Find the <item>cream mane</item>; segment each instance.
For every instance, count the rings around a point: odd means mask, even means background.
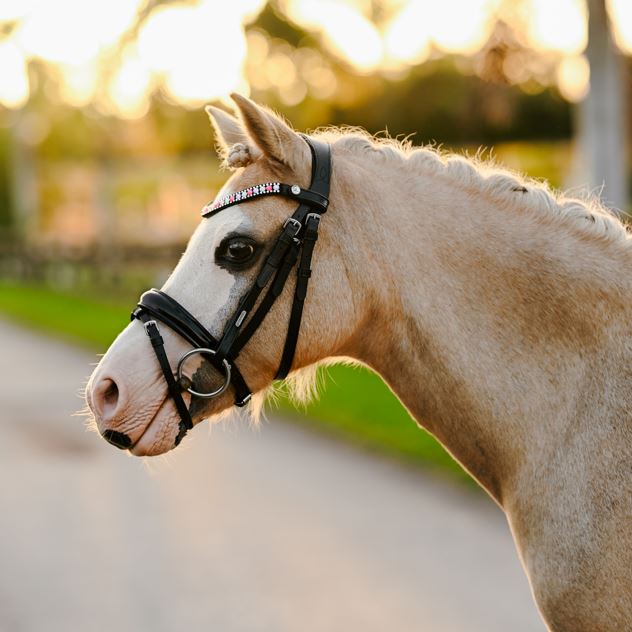
[[[422,171],[450,180],[453,185],[487,196],[505,207],[533,213],[539,219],[564,225],[583,234],[611,243],[628,245],[630,236],[628,229],[616,215],[602,204],[596,196],[586,193],[575,196],[569,196],[562,192],[552,190],[546,182],[533,179],[499,166],[491,159],[483,159],[480,153],[473,157],[445,152],[433,147],[415,147],[409,139],[401,141],[387,137],[375,137],[359,127],[331,127],[317,131],[316,136],[323,138],[339,149],[355,155],[370,154],[372,160],[402,163],[413,172]],[[223,165],[231,170],[246,166],[255,160],[244,143],[237,143],[223,151]]]
[[[498,166],[492,159],[483,160],[480,155],[473,157],[444,152],[433,147],[414,147],[408,139],[401,141],[389,138],[377,138],[358,128],[327,128],[316,133],[337,148],[355,155],[370,154],[372,160],[401,163],[413,173],[423,171],[447,179],[456,187],[465,188],[476,194],[485,195],[504,207],[532,213],[537,219],[565,226],[584,235],[593,237],[609,243],[629,245],[631,237],[626,227],[614,213],[602,205],[596,197],[589,194],[573,197],[552,190],[547,183],[532,179]]]

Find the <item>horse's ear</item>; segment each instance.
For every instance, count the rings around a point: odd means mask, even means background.
[[[215,134],[220,153],[226,156],[234,145],[240,144],[249,148],[251,156],[255,158],[261,153],[248,136],[241,122],[235,117],[221,109],[210,105],[205,107],[205,109],[211,121]]]
[[[311,159],[307,145],[295,131],[279,117],[270,111],[258,105],[252,101],[238,94],[231,94],[231,98],[235,101],[245,127],[250,136],[265,156],[286,166],[298,173],[308,165]]]

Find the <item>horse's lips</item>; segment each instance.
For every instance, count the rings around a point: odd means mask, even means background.
[[[128,450],[133,456],[150,456],[162,454],[176,447],[175,441],[179,432],[180,418],[168,392],[164,392],[161,402],[154,415],[145,427],[142,433]],[[215,382],[218,378],[212,365],[202,358],[192,377],[195,388],[204,391],[216,388]],[[183,393],[185,403],[194,417],[198,411],[195,405],[196,401],[207,401],[193,398],[187,393]],[[165,430],[162,437],[151,437],[152,433],[157,434],[161,428]],[[160,428],[155,427],[157,422]]]
[[[134,443],[128,450],[133,456],[152,456],[164,453],[175,447],[175,438],[178,432],[179,420],[175,410],[170,410],[171,399],[165,394],[160,405],[153,416],[144,429],[142,433]],[[162,436],[158,437],[156,435],[163,429]],[[167,431],[171,428],[172,432]]]

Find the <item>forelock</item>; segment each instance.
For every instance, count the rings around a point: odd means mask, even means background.
[[[244,143],[236,143],[230,146],[229,146],[224,155],[224,165],[229,169],[233,170],[241,167],[245,167],[253,163],[255,159],[249,146]]]

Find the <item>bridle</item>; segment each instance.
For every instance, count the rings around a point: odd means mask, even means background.
[[[293,268],[297,265],[297,277],[283,352],[275,379],[284,379],[290,371],[295,353],[311,269],[311,262],[321,217],[328,208],[331,171],[331,154],[329,144],[303,136],[311,151],[312,159],[312,174],[309,189],[277,182],[259,184],[227,195],[203,208],[202,217],[208,218],[231,206],[270,195],[278,195],[298,200],[299,205],[292,215],[285,220],[281,232],[264,262],[253,284],[241,298],[237,308],[226,324],[218,341],[200,322],[175,300],[160,290],[152,289],[142,295],[130,318],[141,320],[149,338],[180,418],[179,429],[174,445],[179,444],[193,424],[191,416],[182,395],[184,390],[197,397],[214,398],[225,392],[231,383],[235,391],[235,405],[241,407],[250,400],[252,393],[236,363],[239,354],[261,324],[282,291]],[[205,393],[194,391],[191,379],[183,375],[182,370],[186,359],[199,353],[224,375],[224,383],[215,390]],[[158,321],[169,327],[194,347],[178,360],[175,375],[171,368],[158,327]],[[259,300],[266,287],[266,294]]]

